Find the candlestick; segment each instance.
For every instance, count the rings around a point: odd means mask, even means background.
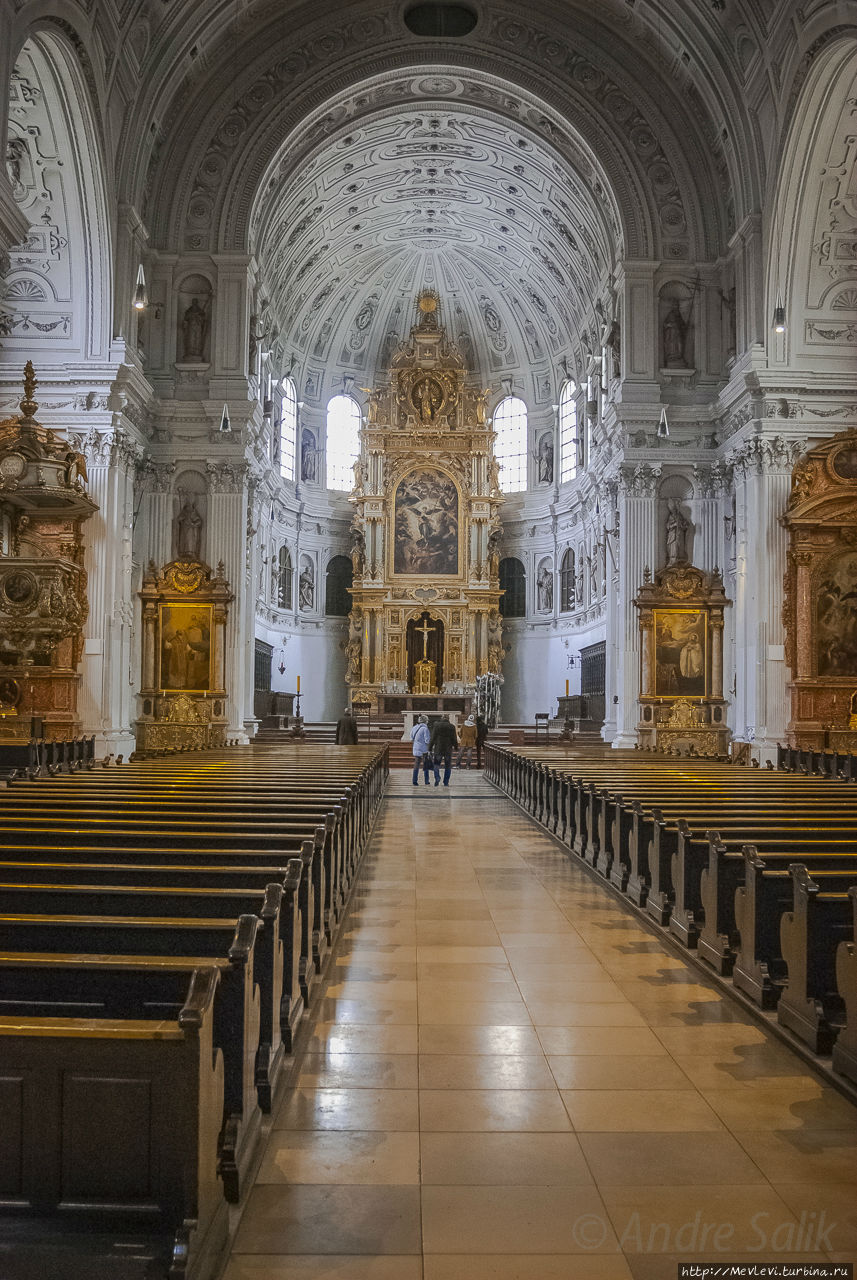
[[[297,688],[295,692],[300,693],[301,682],[301,678],[300,675],[297,675]]]

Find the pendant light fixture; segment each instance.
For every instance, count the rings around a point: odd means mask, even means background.
[[[135,292],[133,306],[139,311],[144,310],[148,304],[148,298],[143,265],[141,263],[138,268]]]

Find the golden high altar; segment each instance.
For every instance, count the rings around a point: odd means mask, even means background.
[[[369,391],[369,415],[361,434],[361,453],[355,465],[353,544],[354,577],[347,653],[352,699],[370,703],[377,714],[421,710],[468,711],[474,697],[477,677],[485,673],[501,674],[502,659],[498,546],[500,537],[498,468],[493,455],[494,433],[485,416],[485,392],[468,385],[464,361],[439,322],[439,297],[426,290],[418,298],[419,320],[394,358],[389,382]]]

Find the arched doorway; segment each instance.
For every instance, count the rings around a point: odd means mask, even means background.
[[[409,690],[416,692],[434,692],[442,687],[444,679],[443,670],[444,646],[444,625],[442,620],[425,611],[418,618],[408,620],[406,636],[407,660],[407,678]],[[434,689],[418,687],[418,665],[421,661],[434,664]]]

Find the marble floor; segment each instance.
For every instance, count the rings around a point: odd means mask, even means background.
[[[857,1109],[814,1077],[802,1063],[686,965],[475,772],[455,772],[450,788],[412,788],[408,774],[394,773],[298,1077],[282,1101],[236,1236],[224,1280],[675,1280],[678,1261],[812,1262],[857,1260]]]

